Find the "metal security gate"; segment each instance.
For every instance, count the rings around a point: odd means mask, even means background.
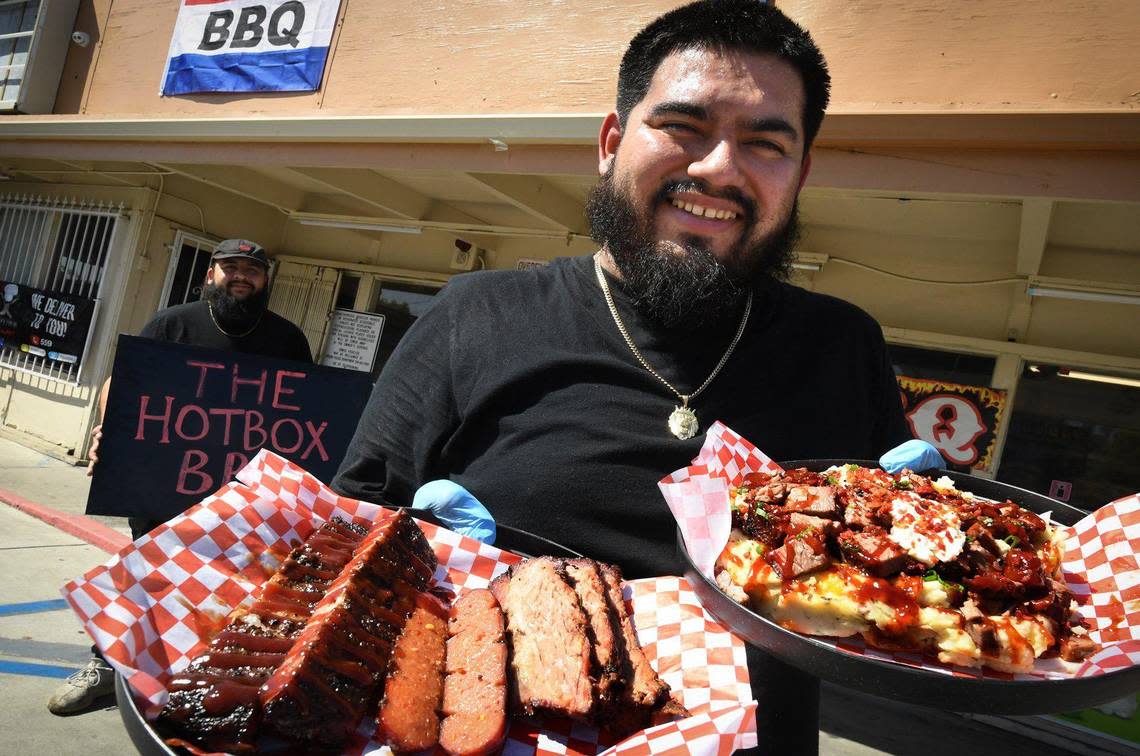
[[[92,327],[88,334],[88,347],[97,317],[105,269],[119,220],[124,214],[123,207],[83,201],[18,195],[0,195],[0,280],[95,300],[96,306]],[[0,366],[71,383],[79,383],[79,366],[8,348],[0,348]]]

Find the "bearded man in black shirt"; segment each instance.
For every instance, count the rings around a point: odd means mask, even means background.
[[[254,242],[242,239],[230,239],[220,243],[212,256],[202,299],[161,310],[144,326],[139,335],[147,338],[312,363],[312,357],[306,337],[299,327],[268,309],[268,276],[269,262],[264,249]]]
[[[220,243],[213,253],[201,300],[171,307],[158,312],[141,330],[140,336],[158,340],[309,362],[312,358],[306,336],[296,325],[268,309],[268,283],[269,261],[263,248],[255,242],[242,239],[229,239]],[[48,704],[49,711],[58,715],[72,714],[82,711],[113,691],[114,671],[92,646],[93,655],[86,665],[55,690]],[[159,525],[163,521],[131,516],[128,520],[133,539],[137,539]],[[92,431],[92,444],[88,451],[90,476],[97,462],[102,426],[98,424]],[[99,399],[100,416],[104,416],[110,383],[109,378],[103,385]]]
[[[408,506],[417,488],[434,479],[449,478],[481,500],[497,521],[536,533],[597,559],[618,563],[629,577],[680,573],[673,519],[655,483],[696,456],[709,425],[719,419],[775,458],[875,458],[909,438],[881,329],[856,306],[786,284],[796,232],[796,200],[811,167],[810,146],[823,118],[830,83],[824,59],[808,35],[776,9],[752,0],[705,0],[666,13],[634,38],[621,63],[616,110],[604,119],[599,139],[599,182],[586,207],[600,251],[591,257],[560,259],[541,270],[478,273],[454,280],[407,334],[385,367],[332,487],[351,497]],[[760,727],[772,752],[811,751],[817,736],[815,683],[791,668],[752,653],[750,663]]]

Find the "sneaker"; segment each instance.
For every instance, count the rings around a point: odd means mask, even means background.
[[[54,693],[48,703],[48,709],[52,714],[59,715],[78,713],[90,707],[96,700],[113,692],[115,671],[102,658],[94,657],[82,668],[70,676]]]

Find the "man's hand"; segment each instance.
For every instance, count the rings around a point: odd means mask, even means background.
[[[412,507],[431,511],[447,528],[489,544],[493,544],[496,536],[496,527],[494,519],[487,509],[466,489],[449,480],[436,480],[425,484],[415,494]]]
[[[98,451],[102,435],[102,426],[99,424],[93,427],[91,433],[91,444],[88,450],[88,454],[89,462],[87,468],[87,477],[93,476],[93,471],[95,466],[98,461]]]
[[[922,440],[912,439],[890,450],[880,457],[879,462],[883,469],[891,473],[898,473],[905,468],[917,472],[922,472],[930,469],[941,468],[945,466],[945,462],[938,450],[932,445]]]

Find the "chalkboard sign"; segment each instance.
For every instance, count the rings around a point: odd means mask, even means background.
[[[163,519],[176,515],[226,484],[263,446],[295,462],[323,481],[330,481],[342,460],[372,388],[369,374],[243,353],[209,349],[122,335],[118,342],[99,453],[87,504],[87,513]]]
[[[24,352],[59,362],[77,365],[81,362],[95,308],[95,300],[0,280],[0,347]]]
[[[373,368],[385,321],[385,315],[342,309],[338,309],[333,312],[324,356],[321,360],[322,365],[361,371],[370,373]]]

